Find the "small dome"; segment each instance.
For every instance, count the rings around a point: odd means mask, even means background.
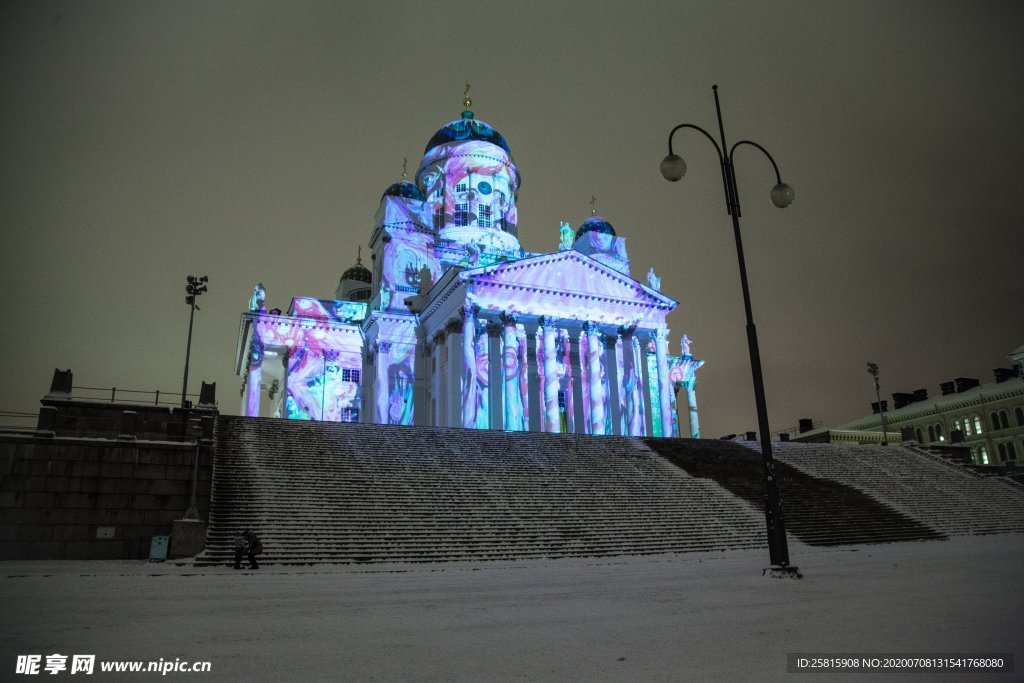
[[[589,232],[597,232],[615,236],[615,231],[612,225],[599,216],[593,215],[586,219],[580,226],[576,233],[575,238],[578,239],[585,234]]]
[[[511,151],[503,136],[485,122],[473,118],[473,112],[466,110],[461,118],[448,124],[438,131],[430,140],[425,149],[424,154],[445,143],[478,140],[489,142],[501,148],[511,156]]]
[[[405,179],[395,183],[388,187],[384,192],[382,196],[391,196],[400,197],[422,201],[426,198],[422,190],[412,183]]]
[[[371,283],[372,279],[372,273],[360,263],[358,263],[345,271],[344,272],[341,277],[341,281],[348,280],[354,280],[367,283]]]

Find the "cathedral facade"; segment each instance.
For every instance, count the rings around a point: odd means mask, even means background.
[[[519,244],[516,206],[521,177],[506,140],[488,124],[475,118],[467,98],[462,116],[439,130],[429,141],[413,181],[404,176],[383,193],[369,242],[372,266],[366,269],[361,259],[343,274],[333,300],[296,296],[287,311],[265,309],[266,292],[257,285],[240,325],[236,358],[244,415],[320,420],[608,435],[680,436],[676,392],[685,391],[690,436],[699,437],[694,374],[704,361],[694,360],[684,335],[679,356],[670,355],[666,317],[678,303],[660,291],[660,280],[649,270],[645,284],[633,278],[624,238],[602,217],[593,214],[576,229],[562,222],[558,249],[550,253],[526,253]]]

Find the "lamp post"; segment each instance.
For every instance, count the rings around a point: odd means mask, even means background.
[[[878,364],[871,362],[867,362],[868,373],[874,378],[874,384],[876,392],[876,399],[880,415],[883,434],[881,445],[888,446],[887,433],[887,424],[885,414],[885,408],[880,398],[880,389]]]
[[[800,576],[799,571],[790,565],[781,499],[774,471],[771,441],[756,330],[753,318],[740,230],[739,218],[741,214],[739,198],[733,163],[734,152],[742,145],[750,145],[763,152],[774,168],[777,182],[769,194],[774,206],[785,208],[794,200],[794,193],[791,187],[782,182],[777,165],[769,153],[758,143],[743,139],[729,148],[726,143],[717,85],[713,87],[721,146],[715,141],[714,137],[701,127],[687,123],[678,125],[669,133],[669,153],[660,164],[661,174],[672,183],[680,180],[686,173],[686,162],[673,152],[672,139],[677,130],[691,128],[703,134],[714,145],[719,157],[727,210],[732,219],[746,316],[746,326],[763,460],[766,489],[765,498],[765,512],[770,560],[774,575]]]
[[[181,409],[187,408],[186,398],[186,394],[189,369],[190,351],[194,316],[194,312],[199,308],[196,303],[196,299],[207,290],[208,277],[206,275],[199,277],[188,275],[186,289],[187,294],[185,301],[190,307],[190,318],[187,345],[181,401]]]

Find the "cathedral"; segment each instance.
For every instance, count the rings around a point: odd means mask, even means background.
[[[518,239],[517,208],[520,175],[507,142],[499,132],[473,114],[467,92],[461,117],[438,130],[430,139],[412,181],[406,174],[383,192],[369,241],[371,268],[362,265],[362,256],[342,275],[333,300],[294,296],[287,311],[267,310],[264,286],[257,285],[240,323],[235,370],[241,381],[242,415],[295,419],[632,436],[681,436],[676,406],[677,392],[684,390],[689,436],[699,437],[694,375],[704,362],[693,358],[688,337],[682,336],[681,356],[670,355],[666,317],[678,303],[660,291],[660,279],[649,269],[644,283],[633,278],[625,240],[604,218],[593,214],[575,229],[563,221],[557,250],[549,253],[524,252]]]

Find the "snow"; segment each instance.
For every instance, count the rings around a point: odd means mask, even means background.
[[[17,654],[97,654],[97,660],[210,660],[212,673],[190,675],[189,680],[425,680],[438,681],[555,680],[691,681],[945,680],[1024,681],[1024,593],[1019,586],[1024,534],[956,537],[952,540],[825,549],[791,543],[791,556],[805,576],[800,580],[764,577],[765,550],[616,558],[418,565],[266,567],[253,572],[126,561],[0,561],[0,679],[32,680],[13,674]],[[788,652],[874,653],[1013,653],[1016,674],[787,674]]]

